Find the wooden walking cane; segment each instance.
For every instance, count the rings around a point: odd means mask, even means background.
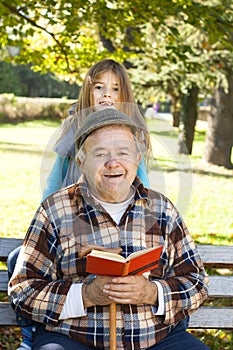
[[[114,350],[118,349],[116,347],[116,303],[111,303],[110,306],[110,350]]]
[[[109,314],[110,322],[110,350],[116,350],[116,303],[111,303],[110,306]],[[81,246],[78,250],[78,254],[79,258],[82,258],[92,251],[92,249],[94,249],[107,252],[111,252],[116,254],[120,254],[123,250],[120,248],[106,248],[101,246],[93,245],[83,245],[85,246]]]

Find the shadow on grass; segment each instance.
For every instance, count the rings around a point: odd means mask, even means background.
[[[10,128],[14,127],[33,128],[37,128],[42,126],[47,127],[56,127],[62,124],[60,119],[53,119],[49,118],[51,119],[43,119],[25,120],[15,120],[10,123],[8,122],[4,122],[4,121],[0,123],[0,129],[3,128]]]
[[[189,168],[181,167],[183,168],[177,167],[172,165],[172,161],[170,161],[171,165],[171,166],[168,165],[169,161],[164,159],[164,162],[166,162],[166,164],[162,164],[163,160],[159,165],[157,161],[157,160],[152,164],[151,169],[151,170],[156,171],[170,173],[178,171],[182,171],[188,173],[192,172],[192,173],[205,176],[212,176],[212,177],[229,179],[233,177],[233,173],[229,173],[229,174],[219,171],[208,170],[192,167],[193,168],[187,167]],[[224,170],[231,172],[231,170],[227,169]]]
[[[173,131],[160,131],[150,130],[150,134],[155,135],[157,135],[161,137],[161,136],[169,138],[173,138],[177,139],[177,132]]]
[[[41,155],[44,149],[43,147],[39,148],[38,145],[36,148],[34,144],[13,143],[7,142],[0,142],[0,151],[1,151],[14,154],[14,153],[18,153],[26,155],[27,153],[30,154]]]
[[[228,179],[226,178],[232,178],[233,176],[233,174],[226,174],[212,171],[201,169],[195,169],[194,167],[193,172],[200,175],[206,175],[214,177],[219,177],[220,179],[220,177]]]

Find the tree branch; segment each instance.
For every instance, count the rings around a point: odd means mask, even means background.
[[[56,35],[45,28],[38,24],[33,20],[22,13],[21,11],[14,7],[4,2],[2,2],[2,6],[3,5],[12,13],[13,13],[27,21],[32,26],[37,28],[40,29],[45,32],[50,36],[52,37],[52,38],[56,43],[59,47],[63,55],[64,55],[67,66],[68,71],[71,72],[71,71],[68,58],[66,52],[66,50],[64,50],[64,47],[56,37]]]

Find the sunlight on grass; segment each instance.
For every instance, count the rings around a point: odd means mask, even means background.
[[[205,123],[201,122],[197,124],[195,135],[195,141],[193,145],[193,154],[190,156],[181,155],[177,154],[178,144],[178,132],[177,128],[173,128],[168,121],[158,120],[150,120],[148,123],[149,129],[152,130],[152,147],[155,160],[153,167],[154,172],[149,175],[152,188],[161,192],[169,197],[174,203],[180,211],[195,241],[199,243],[220,244],[230,244],[233,237],[233,218],[231,214],[230,205],[232,198],[232,181],[233,171],[213,166],[208,166],[202,162],[202,157],[205,145]],[[169,139],[169,131],[173,137]]]
[[[232,201],[232,183],[231,178],[225,178],[224,176],[216,177],[208,175],[203,175],[195,174],[193,189],[192,203],[187,218],[187,225],[192,228],[192,232],[193,238],[200,242],[213,244],[217,242],[222,244],[226,244],[232,240],[233,236],[233,219],[229,205]]]
[[[149,177],[152,188],[163,193],[169,197],[179,209],[194,239],[198,242],[216,244],[229,244],[233,236],[233,219],[229,207],[232,200],[232,171],[219,168],[206,168],[201,162],[202,155],[204,148],[204,140],[205,130],[202,123],[197,128],[192,156],[181,155],[177,154],[178,140],[178,130],[172,127],[170,122],[161,120],[149,120],[148,124],[152,137],[152,146],[155,159]],[[13,125],[0,125],[0,158],[2,166],[0,171],[2,188],[0,194],[1,205],[0,218],[1,236],[17,236],[24,237],[25,233],[35,211],[39,204],[41,196],[41,180],[44,174],[41,173],[41,165],[45,148],[57,128],[58,124],[54,122],[44,121],[36,121]],[[49,169],[43,168],[43,172],[48,173]],[[52,160],[46,166],[51,168]]]
[[[202,123],[197,128],[192,156],[179,155],[177,151],[178,139],[178,132],[170,123],[159,120],[152,120],[148,122],[152,137],[153,154],[155,158],[152,170],[149,175],[152,188],[167,195],[174,203],[181,212],[194,240],[199,243],[218,244],[232,244],[233,234],[233,221],[231,205],[232,201],[232,178],[233,172],[219,167],[208,167],[201,162],[204,146],[205,130]],[[0,132],[1,189],[0,194],[1,205],[0,210],[0,236],[9,237],[24,237],[28,227],[39,204],[41,196],[41,179],[44,175],[41,171],[41,165],[44,158],[44,151],[57,128],[57,123],[46,121],[37,121],[33,122],[23,123],[15,125],[0,125]],[[229,350],[233,348],[232,332],[223,330],[207,330],[198,332],[190,331],[202,340],[213,350]],[[0,339],[6,338],[6,343],[10,345],[5,349],[11,349],[11,345],[15,340],[15,333],[19,343],[20,339],[19,332],[9,328],[8,333],[0,331]],[[52,156],[42,169],[46,174],[52,163]],[[12,343],[8,342],[11,338]]]
[[[39,204],[41,196],[40,179],[40,168],[44,149],[55,129],[56,123],[51,126],[48,122],[46,125],[37,121],[31,128],[32,123],[22,123],[16,126],[8,126],[0,128],[0,158],[2,166],[0,172],[2,186],[0,193],[1,206],[0,211],[0,225],[1,229],[0,236],[17,237],[24,237],[31,220]]]

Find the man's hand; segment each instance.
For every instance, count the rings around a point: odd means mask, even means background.
[[[141,275],[132,275],[134,276],[118,277],[111,278],[111,282],[104,285],[103,293],[113,302],[124,304],[133,304],[138,305],[142,304],[157,305],[157,301],[158,295],[157,287],[155,283],[149,281],[148,279]]]
[[[97,276],[96,278],[92,283],[83,286],[83,299],[85,307],[96,305],[108,305],[113,302],[120,304],[133,304],[138,305],[142,304],[157,305],[158,292],[156,284],[150,281],[142,275],[137,275],[133,276],[121,277]]]
[[[96,305],[108,305],[113,302],[121,304],[128,304],[143,305],[141,304],[157,305],[157,298],[158,296],[157,287],[155,283],[149,281],[148,279],[141,275],[133,275],[135,276],[117,277],[101,276],[97,276],[95,280],[89,284],[83,284],[82,292],[84,307],[88,307]]]
[[[84,284],[82,288],[82,295],[83,299],[84,307],[88,307],[98,305],[109,305],[111,302],[106,293],[103,292],[104,286],[112,282],[113,277],[105,276],[98,276],[89,284]]]

